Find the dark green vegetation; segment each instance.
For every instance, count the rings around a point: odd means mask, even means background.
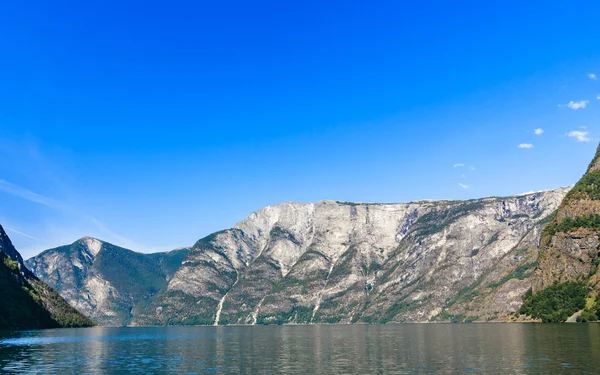
[[[516,256],[520,256],[525,254],[527,253],[529,249],[527,248],[520,248],[519,250],[518,248],[514,255]]]
[[[577,217],[572,219],[568,217],[563,219],[559,224],[554,221],[547,226],[544,231],[545,234],[551,236],[559,232],[567,233],[576,230],[580,228],[584,228],[596,231],[600,231],[600,215],[596,214]]]
[[[37,278],[30,280],[30,283],[34,289],[38,293],[45,308],[48,309],[53,320],[57,322],[60,327],[85,327],[94,326],[95,323],[75,309],[53,289]]]
[[[541,319],[544,322],[564,322],[575,313],[583,309],[586,303],[587,289],[585,283],[577,282],[555,283],[553,285],[533,295],[531,289],[523,296],[523,304],[519,312],[537,319]]]
[[[496,288],[504,284],[509,280],[514,279],[523,280],[532,276],[533,270],[537,265],[537,261],[517,266],[513,271],[512,271],[497,282],[491,283],[487,286],[491,288]]]
[[[596,298],[592,300],[591,306],[586,307],[582,313],[577,319],[578,322],[583,322],[596,321],[600,320],[600,296],[596,296]]]
[[[218,302],[211,298],[205,297],[195,297],[178,290],[164,292],[156,298],[144,301],[136,306],[136,312],[140,311],[136,316],[136,324],[141,325],[213,325],[215,318],[215,313],[217,308]]]
[[[288,240],[297,245],[299,244],[299,241],[295,238],[293,234],[288,231],[285,230],[278,226],[274,226],[271,230],[269,234],[273,240],[281,239],[285,239]]]
[[[2,300],[0,304],[0,329],[32,329],[45,327],[49,328],[61,326],[57,322],[53,320],[48,310],[44,308],[40,296],[33,288],[33,286],[22,277],[19,272],[18,264],[10,259],[7,255],[0,251],[0,289],[2,292]]]
[[[308,306],[293,306],[292,309],[286,312],[280,312],[271,317],[259,316],[257,320],[257,324],[276,324],[278,325],[290,323],[304,324],[308,324],[311,319],[314,306],[306,307]]]
[[[34,276],[25,268],[16,261],[11,259],[3,250],[8,248],[15,258],[17,253],[0,226],[0,233],[2,240],[0,247],[0,329],[30,329],[91,326],[95,324],[72,307],[54,290]],[[17,260],[21,259],[19,254]]]
[[[142,254],[106,243],[103,243],[103,249],[97,255],[93,264],[92,271],[108,281],[124,298],[115,298],[112,302],[113,310],[117,313],[120,324],[127,324],[132,316],[132,310],[136,308],[138,304],[149,299],[166,288],[168,283],[167,278],[170,272],[174,272],[173,262],[179,266],[187,251],[179,250],[168,253],[154,254]]]
[[[462,217],[467,215],[473,211],[480,209],[484,206],[484,202],[477,200],[475,201],[467,201],[463,203],[447,209],[447,208],[432,211],[420,217],[415,224],[416,232],[417,237],[426,237],[439,232],[449,225],[456,221]]]
[[[471,323],[477,320],[478,318],[479,317],[471,316],[466,316],[462,314],[452,314],[448,312],[444,309],[441,313],[434,318],[435,321],[447,322],[456,323]]]
[[[590,164],[587,173],[576,183],[563,200],[562,206],[581,200],[600,200],[600,170],[591,170],[597,162],[600,156],[600,145],[594,158]],[[600,230],[600,215],[594,214],[584,215],[579,217],[571,218],[568,217],[559,222],[555,219],[544,229],[544,236],[551,236],[558,232],[567,232],[581,228],[586,228],[594,230]]]
[[[567,202],[572,199],[585,199],[600,200],[600,170],[589,172],[584,175],[568,194],[565,199],[566,203]]]
[[[178,268],[187,251],[175,251],[171,253],[153,254],[144,254],[125,249],[107,243],[103,243],[103,249],[97,255],[94,262],[93,267],[104,279],[109,281],[116,289],[133,298],[141,298],[148,297],[167,287],[167,276],[169,271],[173,272],[173,263],[176,263]]]

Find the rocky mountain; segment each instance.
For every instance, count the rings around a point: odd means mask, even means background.
[[[428,201],[400,204],[367,204],[327,201],[312,204],[286,203],[259,210],[231,229],[213,234],[196,243],[164,292],[133,320],[138,324],[246,324],[388,322],[419,322],[456,319],[496,319],[519,309],[522,294],[531,286],[529,280],[537,255],[537,241],[542,229],[569,189],[558,190],[505,198],[490,198],[467,201]]]
[[[0,225],[0,291],[2,292],[0,300],[0,329],[32,329],[66,327],[92,326],[94,323],[70,306],[58,293],[36,277],[25,267],[22,257],[13,245],[3,228]]]
[[[147,303],[159,292],[165,289],[175,272],[180,266],[189,249],[185,248],[162,253],[146,254],[137,253],[90,237],[84,237],[69,245],[47,250],[25,262],[26,266],[55,289],[75,307],[102,325],[128,325],[137,308]]]
[[[41,278],[53,286],[75,306],[104,324],[156,325],[173,324],[265,324],[300,323],[401,322],[500,320],[519,310],[523,295],[531,286],[531,276],[536,265],[540,235],[569,189],[563,189],[503,198],[489,198],[466,201],[425,201],[395,204],[376,204],[323,201],[316,203],[287,203],[266,207],[252,214],[233,228],[212,234],[200,240],[189,249],[169,256],[165,254],[142,255],[90,238],[82,239],[69,246],[49,250],[27,261],[27,265]],[[150,260],[168,258],[168,271]]]
[[[528,293],[522,312],[535,318],[547,321],[564,321],[575,313],[581,316],[582,320],[598,320],[600,316],[600,304],[598,298],[600,287],[600,274],[597,269],[600,262],[600,145],[596,154],[584,175],[567,195],[541,236],[540,247],[539,265],[535,270],[532,286],[532,290]]]

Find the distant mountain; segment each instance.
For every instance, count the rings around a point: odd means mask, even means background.
[[[102,325],[128,325],[137,308],[146,304],[159,292],[166,288],[170,279],[181,264],[189,249],[181,249],[163,253],[143,254],[126,249],[89,237],[85,237],[69,245],[47,250],[24,262],[35,274],[57,290],[72,305]]]
[[[12,243],[1,225],[0,227],[0,329],[32,329],[66,327],[82,327],[95,325],[94,323],[70,306],[58,293],[36,277],[25,267],[21,256]]]
[[[535,318],[547,321],[563,321],[581,311],[580,320],[598,320],[600,316],[600,273],[598,269],[600,262],[600,145],[595,156],[584,175],[566,196],[541,236],[541,247],[538,266],[535,270],[532,289],[526,297],[522,312]]]

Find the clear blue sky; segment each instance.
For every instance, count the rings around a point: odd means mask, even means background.
[[[3,4],[0,19],[0,220],[25,256],[90,235],[139,251],[165,250],[193,244],[201,236],[231,226],[262,206],[288,201],[346,200],[350,201],[397,202],[433,198],[463,199],[549,189],[573,184],[584,171],[600,138],[600,34],[598,1],[483,2],[319,1],[188,2],[108,1],[13,1]]]

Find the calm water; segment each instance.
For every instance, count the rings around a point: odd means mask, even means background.
[[[127,373],[252,374],[449,374],[472,373],[501,374],[600,374],[600,324],[548,325],[525,324],[413,324],[407,325],[206,327],[101,328],[48,330],[17,332],[0,332],[0,373],[49,373],[72,374]]]

